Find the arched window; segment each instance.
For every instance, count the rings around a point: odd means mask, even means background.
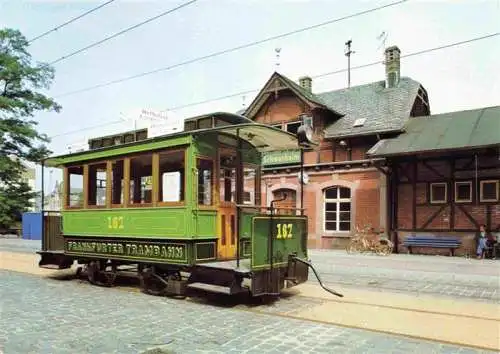
[[[324,231],[346,232],[350,231],[351,225],[351,192],[349,188],[334,186],[336,187],[331,187],[324,190]]]
[[[286,198],[285,200],[274,203],[275,208],[285,208],[287,209],[277,211],[280,214],[291,214],[289,215],[295,214],[295,211],[290,208],[296,208],[296,194],[295,190],[282,188],[277,190],[273,192],[273,200],[279,200],[284,198],[286,192]]]

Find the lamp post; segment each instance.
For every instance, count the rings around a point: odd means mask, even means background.
[[[298,139],[298,143],[300,150],[300,184],[301,202],[300,200],[301,215],[304,215],[303,203],[304,197],[303,191],[304,179],[304,149],[313,145],[312,136],[313,138],[313,132],[312,128],[310,124],[305,124],[306,121],[311,122],[313,117],[305,116],[304,115],[302,125],[298,128],[297,135]]]

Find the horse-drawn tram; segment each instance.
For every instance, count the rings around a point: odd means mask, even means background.
[[[307,260],[307,219],[302,208],[280,213],[271,201],[269,208],[261,205],[260,179],[262,154],[272,150],[303,149],[310,139],[310,130],[304,124],[297,136],[269,126],[254,123],[244,117],[228,113],[216,113],[186,120],[183,132],[151,138],[137,138],[137,132],[89,140],[90,150],[48,158],[41,166],[58,167],[64,169],[64,187],[61,229],[45,226],[39,267],[55,269],[68,269],[76,262],[84,268],[90,283],[111,286],[120,270],[132,266],[136,269],[144,292],[156,295],[183,295],[190,289],[227,294],[247,292],[254,296],[278,295],[282,289],[307,281],[310,264]]]

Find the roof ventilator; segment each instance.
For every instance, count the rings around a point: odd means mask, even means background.
[[[366,118],[360,118],[356,119],[353,125],[353,127],[359,127],[363,126],[366,120]]]

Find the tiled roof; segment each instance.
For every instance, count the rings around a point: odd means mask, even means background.
[[[368,155],[380,157],[409,154],[417,154],[426,152],[475,148],[500,145],[500,106],[453,112],[421,117],[411,118],[403,128],[404,132],[395,138],[382,140],[369,150]]]
[[[406,77],[402,77],[397,86],[393,88],[385,88],[385,81],[381,81],[339,90],[317,94],[315,95],[327,106],[342,114],[343,116],[325,128],[325,138],[368,134],[387,131],[395,131],[400,130],[410,117],[411,111],[421,85],[418,82]],[[354,127],[354,124],[359,119],[364,121],[363,125]]]
[[[333,106],[329,106],[327,102],[323,101],[320,96],[321,95],[314,94],[311,92],[305,89],[301,86],[285,76],[280,74],[280,77],[290,86],[300,94],[304,98],[310,101],[333,111],[333,112],[338,114],[338,111]]]
[[[280,74],[274,73],[284,80],[289,87],[303,98],[327,109],[341,117],[325,127],[325,138],[343,137],[393,131],[399,131],[408,120],[421,84],[413,79],[403,76],[395,88],[385,88],[385,80],[338,90],[320,93],[312,93],[298,85],[292,80]],[[354,126],[356,120],[364,120],[362,125]],[[245,114],[245,110],[239,110],[238,114]]]

